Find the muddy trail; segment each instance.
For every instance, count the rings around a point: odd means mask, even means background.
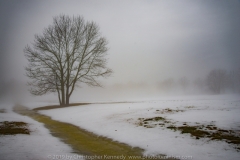
[[[35,110],[29,110],[28,108],[21,106],[15,106],[13,111],[19,114],[30,117],[35,120],[39,122],[44,124],[47,129],[49,129],[50,133],[54,136],[58,138],[65,143],[72,147],[72,148],[76,154],[91,156],[102,156],[103,160],[105,155],[109,156],[108,159],[115,159],[114,156],[118,156],[122,155],[126,156],[126,159],[132,159],[134,158],[130,156],[135,156],[134,159],[142,159],[143,157],[143,149],[136,147],[132,147],[126,144],[118,142],[102,136],[99,136],[85,130],[71,124],[57,121],[50,118],[50,117],[43,115],[39,113]],[[158,155],[159,157],[164,155]],[[144,159],[148,159],[146,156]],[[158,158],[154,157],[157,159],[162,159]]]

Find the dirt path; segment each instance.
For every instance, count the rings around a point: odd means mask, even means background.
[[[102,159],[116,159],[114,158],[106,157],[104,158],[105,155],[110,156],[118,156],[122,155],[126,156],[126,159],[133,159],[129,156],[137,156],[141,157],[144,150],[136,147],[134,148],[126,144],[121,143],[117,142],[105,137],[99,136],[68,123],[65,123],[54,120],[47,116],[40,114],[33,110],[29,110],[28,108],[21,106],[16,106],[18,107],[14,107],[14,111],[19,114],[23,115],[28,116],[39,122],[44,123],[46,128],[48,128],[53,136],[60,138],[63,142],[71,146],[74,150],[74,152],[83,155],[95,156],[94,155],[102,156]],[[135,159],[140,159],[142,158],[137,158],[135,157]]]

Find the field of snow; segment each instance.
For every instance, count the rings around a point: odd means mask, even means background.
[[[235,149],[234,145],[221,141],[211,140],[207,138],[196,139],[188,134],[183,134],[179,131],[174,131],[153,123],[150,127],[145,127],[141,123],[141,119],[157,117],[162,117],[174,125],[179,126],[184,123],[190,125],[198,124],[205,125],[209,125],[210,124],[222,129],[234,130],[236,133],[240,133],[240,97],[236,95],[221,95],[217,96],[209,95],[207,96],[166,97],[158,98],[158,99],[121,103],[111,103],[93,104],[82,106],[40,111],[40,113],[50,116],[55,120],[70,123],[95,133],[96,134],[108,137],[120,142],[126,143],[134,147],[139,147],[145,150],[145,155],[151,155],[164,154],[170,156],[182,156],[182,158],[189,156],[196,160],[209,159],[213,160],[226,159],[231,159],[233,160],[240,159],[240,152]],[[31,107],[30,103],[27,107]]]
[[[0,160],[18,160],[20,159],[25,160],[30,160],[35,159],[33,160],[53,159],[54,155],[63,155],[76,156],[72,152],[71,147],[67,145],[62,142],[57,138],[53,137],[49,132],[44,126],[43,124],[39,123],[28,117],[17,114],[12,111],[13,104],[6,103],[8,104],[0,104],[0,109],[5,112],[0,114],[0,122],[7,121],[15,121],[24,122],[29,124],[29,128],[31,132],[30,135],[21,134],[13,135],[0,135]]]

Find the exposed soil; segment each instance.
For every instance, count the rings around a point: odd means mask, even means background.
[[[0,109],[0,113],[6,113],[5,109]]]

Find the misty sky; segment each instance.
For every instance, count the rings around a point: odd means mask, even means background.
[[[225,1],[218,0],[204,1],[180,0],[182,1],[172,0],[161,1],[153,0],[137,0],[127,1],[103,0],[99,1],[85,0],[70,0],[66,1],[60,0],[43,0],[39,1],[25,0],[0,0],[0,46],[1,50],[0,57],[0,63],[1,81],[16,80],[24,81],[26,79],[24,75],[24,68],[27,64],[23,51],[25,46],[32,43],[34,39],[34,34],[41,34],[44,28],[52,23],[52,18],[60,14],[75,15],[82,15],[86,20],[95,21],[100,27],[101,34],[108,40],[108,57],[109,61],[108,65],[115,73],[109,78],[105,82],[111,84],[117,83],[138,82],[154,83],[170,77],[175,78],[184,76],[192,78],[205,76],[210,70],[218,68],[231,70],[240,68],[240,1]]]

